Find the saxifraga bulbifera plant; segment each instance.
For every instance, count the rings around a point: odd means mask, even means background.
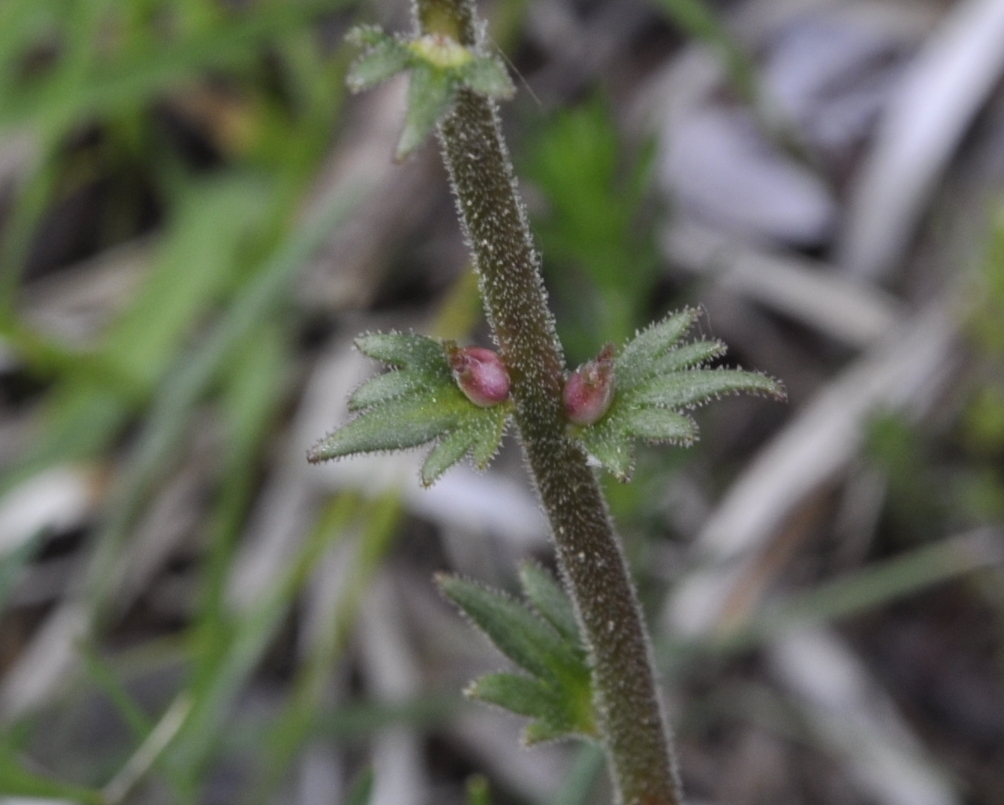
[[[464,347],[415,334],[373,333],[357,338],[358,349],[392,368],[361,386],[348,401],[355,418],[312,448],[310,461],[322,461],[362,452],[409,448],[434,441],[420,475],[425,486],[468,454],[479,469],[488,465],[511,418],[550,525],[563,585],[534,564],[520,568],[526,603],[454,576],[437,579],[442,589],[520,669],[519,673],[493,673],[474,682],[467,693],[531,718],[523,738],[528,743],[576,735],[599,742],[605,750],[618,803],[626,805],[679,805],[682,801],[670,732],[660,701],[650,643],[628,567],[596,477],[596,464],[626,481],[632,472],[634,440],[688,444],[697,438],[697,427],[686,411],[724,393],[751,392],[784,399],[780,383],[759,373],[705,368],[726,349],[715,340],[682,341],[698,314],[687,308],[649,327],[620,349],[608,344],[595,359],[569,374],[542,285],[540,266],[500,127],[496,101],[511,97],[515,89],[503,65],[490,51],[470,0],[415,0],[415,34],[391,36],[371,26],[354,29],[349,38],[363,49],[347,80],[354,91],[366,89],[401,71],[410,71],[409,105],[395,158],[403,159],[433,132],[438,136],[465,237],[470,247],[497,353],[482,347]]]

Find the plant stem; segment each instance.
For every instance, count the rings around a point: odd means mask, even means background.
[[[570,591],[591,657],[597,712],[619,802],[629,805],[677,805],[681,802],[670,740],[657,689],[651,648],[628,567],[596,479],[582,448],[567,436],[561,400],[565,361],[546,300],[536,254],[493,102],[463,89],[452,112],[440,125],[439,134],[463,228],[472,250],[490,325],[510,374],[516,419],[530,470],[550,521],[560,567]],[[422,33],[446,33],[470,48],[480,48],[473,8],[464,0],[416,0]]]

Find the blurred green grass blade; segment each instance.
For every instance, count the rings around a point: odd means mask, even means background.
[[[409,725],[419,727],[429,727],[443,724],[455,715],[467,703],[458,695],[452,692],[448,694],[428,694],[406,701],[392,704],[382,703],[348,704],[330,713],[315,713],[312,728],[313,735],[345,740],[357,739],[396,725]]]
[[[11,81],[16,75],[16,61],[23,56],[25,46],[38,40],[47,29],[51,29],[58,18],[57,4],[51,0],[4,0],[3,9],[3,25],[0,25],[0,100],[9,89]]]
[[[34,156],[35,165],[28,167],[27,176],[13,195],[11,209],[5,213],[3,228],[0,232],[0,311],[11,317],[16,311],[17,289],[26,265],[37,226],[52,196],[57,180],[56,137],[38,137],[41,141]]]
[[[107,805],[101,792],[90,788],[62,783],[28,771],[18,764],[11,751],[0,742],[0,793],[11,796],[55,799],[66,800],[84,805]]]
[[[475,774],[468,778],[466,785],[466,801],[467,805],[491,805],[490,788],[487,778],[479,774]]]
[[[34,376],[44,379],[63,377],[80,378],[109,389],[137,403],[144,398],[146,390],[139,387],[135,380],[124,373],[101,353],[76,351],[56,340],[34,330],[9,311],[0,310],[0,335],[25,363]]]
[[[109,590],[114,587],[113,567],[122,542],[154,481],[170,466],[170,458],[179,443],[192,410],[239,345],[282,304],[292,280],[329,233],[366,194],[364,188],[351,188],[333,198],[319,214],[280,244],[256,275],[241,288],[220,321],[202,342],[180,362],[163,383],[122,477],[122,485],[115,491],[109,520],[98,538],[98,550],[89,572],[89,596],[101,608],[106,604]]]
[[[27,261],[37,225],[56,187],[58,160],[63,138],[72,121],[67,119],[54,126],[43,126],[32,132],[38,140],[37,168],[29,171],[28,181],[15,194],[13,211],[0,241],[0,304],[13,306],[15,289]],[[61,10],[63,18],[61,50],[63,54],[49,80],[53,86],[62,88],[64,92],[72,93],[90,70],[104,39],[100,34],[100,27],[113,0],[90,0],[63,5]],[[12,97],[8,84],[8,92],[0,94],[0,118],[7,98]]]
[[[147,388],[151,388],[161,376],[182,340],[189,335],[194,325],[219,298],[235,277],[243,247],[250,236],[261,228],[269,211],[269,200],[274,194],[273,188],[261,181],[238,175],[222,180],[197,184],[187,189],[175,206],[169,231],[163,240],[156,264],[139,295],[130,308],[108,334],[105,348],[106,360]]]
[[[248,63],[258,55],[262,45],[308,24],[320,15],[346,7],[353,0],[305,0],[301,2],[259,4],[249,12],[224,18],[219,24],[178,41],[152,46],[147,42],[96,68],[70,86],[59,73],[8,96],[5,103],[0,104],[0,130],[13,125],[31,123],[58,130],[81,117],[102,115],[131,104],[144,103],[152,96],[179,82],[196,77],[208,69],[240,66]]]
[[[120,805],[147,775],[153,766],[162,763],[163,753],[185,722],[191,709],[191,698],[186,692],[182,692],[173,700],[141,743],[118,772],[102,789],[105,800],[112,805]],[[176,784],[177,793],[182,794],[181,786]],[[173,769],[170,777],[174,780]]]
[[[318,705],[311,714],[308,739],[320,738],[355,743],[390,727],[404,725],[419,728],[433,728],[443,725],[468,703],[457,693],[451,692],[441,694],[431,693],[394,703],[378,702],[356,702],[342,705],[333,709]],[[247,755],[261,750],[275,731],[274,719],[258,720],[243,723],[239,729],[229,731],[223,736],[224,750],[230,755]]]
[[[149,719],[126,689],[111,666],[102,658],[93,644],[86,643],[80,645],[78,649],[84,661],[84,667],[88,677],[107,697],[117,713],[121,716],[135,738],[139,740],[146,736],[153,727],[153,722]]]
[[[124,423],[130,410],[120,396],[88,383],[72,383],[54,391],[45,402],[41,417],[45,420],[38,437],[29,447],[27,455],[19,457],[0,477],[0,495],[4,494],[19,483],[48,467],[63,461],[81,461],[89,459],[105,448]]]
[[[728,75],[732,85],[742,100],[756,108],[759,96],[756,71],[751,60],[737,44],[732,36],[717,17],[705,0],[655,0],[671,20],[681,27],[687,34],[703,41],[723,57]]]
[[[372,767],[367,767],[359,776],[351,788],[346,801],[346,805],[367,805],[370,801],[374,784],[374,772]]]
[[[789,630],[809,624],[833,621],[878,608],[898,599],[924,591],[930,587],[982,569],[1004,564],[1004,542],[1000,529],[986,528],[908,551],[889,559],[882,560],[801,593],[796,593],[783,602],[769,606],[751,620],[729,631],[700,640],[662,641],[659,652],[665,664],[709,653],[731,654],[746,650]]]
[[[141,745],[148,741],[157,725],[145,714],[119,679],[118,675],[108,662],[101,656],[95,646],[85,643],[80,646],[79,650],[84,660],[86,674],[104,694],[128,727],[134,738]],[[182,784],[174,770],[158,759],[154,761],[166,778],[174,787],[175,794],[180,796],[182,792]]]
[[[244,342],[239,352],[229,364],[220,401],[227,438],[227,449],[233,456],[231,463],[242,461],[254,452],[266,432],[279,403],[283,381],[291,360],[290,347],[282,329],[273,322],[267,322],[253,332]]]
[[[273,323],[255,329],[225,373],[220,404],[226,437],[224,452],[223,485],[211,518],[207,536],[208,552],[199,599],[197,632],[204,644],[218,643],[225,633],[224,590],[226,574],[232,563],[234,549],[252,497],[259,466],[256,456],[269,431],[269,426],[281,402],[284,378],[289,358],[289,347],[280,327]]]
[[[975,532],[942,540],[872,564],[838,579],[820,584],[814,589],[794,595],[787,601],[766,610],[749,627],[752,636],[768,637],[777,631],[806,623],[835,620],[885,605],[892,601],[983,568],[1004,564],[1004,534],[998,529],[983,529]]]
[[[109,331],[104,349],[80,367],[46,400],[41,437],[31,447],[30,453],[0,481],[0,492],[40,469],[59,461],[88,459],[102,450],[124,424],[134,405],[151,394],[196,324],[233,279],[241,248],[255,223],[260,223],[265,212],[265,200],[247,198],[262,189],[259,183],[240,178],[198,185],[200,192],[191,189],[162,244],[161,258],[136,302]],[[171,432],[157,450],[174,444],[185,422],[184,414],[208,385],[217,366],[222,365],[226,356],[253,328],[253,318],[266,316],[271,305],[277,304],[296,271],[353,203],[343,197],[316,223],[303,228],[277,247],[271,260],[235,296],[222,321],[189,360],[196,366],[181,364],[163,382],[164,393],[156,395],[147,432],[168,428]],[[140,472],[134,477],[137,485],[147,477]],[[87,371],[90,365],[102,371]]]
[[[187,721],[167,754],[170,763],[193,781],[200,779],[203,767],[218,743],[231,709],[244,687],[245,682],[260,660],[318,559],[333,540],[343,534],[355,511],[356,503],[354,496],[342,495],[333,504],[334,510],[323,528],[317,528],[289,565],[280,572],[272,587],[257,599],[250,609],[235,622],[231,639],[212,670],[193,692],[193,706]]]
[[[35,534],[12,549],[0,554],[0,612],[2,612],[8,597],[18,582],[25,568],[41,544],[46,534],[46,530],[42,529]]]
[[[362,598],[374,575],[378,570],[398,531],[403,507],[397,493],[389,493],[364,504],[359,516],[362,532],[348,577],[351,581],[340,600],[336,602],[330,629],[316,645],[294,681],[292,697],[278,717],[267,744],[268,748],[262,763],[262,773],[253,785],[253,802],[267,803],[309,735],[327,682],[349,638]]]

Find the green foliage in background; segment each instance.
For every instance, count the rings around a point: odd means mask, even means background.
[[[559,331],[573,366],[594,356],[605,342],[622,343],[652,316],[650,308],[658,263],[652,232],[651,207],[646,205],[654,148],[649,144],[639,150],[630,148],[618,132],[608,106],[598,97],[576,108],[558,111],[537,131],[520,162],[527,177],[543,195],[544,207],[532,220],[543,253],[545,276],[554,289]]]

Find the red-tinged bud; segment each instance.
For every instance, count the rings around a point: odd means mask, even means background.
[[[579,425],[590,425],[602,418],[611,405],[615,391],[614,362],[614,345],[608,344],[603,347],[597,358],[582,365],[568,378],[563,391],[563,401],[565,413],[570,421]]]
[[[452,341],[444,344],[448,361],[454,377],[462,392],[471,402],[480,407],[489,407],[505,401],[509,397],[510,377],[499,355],[490,349],[478,347],[459,347]]]

